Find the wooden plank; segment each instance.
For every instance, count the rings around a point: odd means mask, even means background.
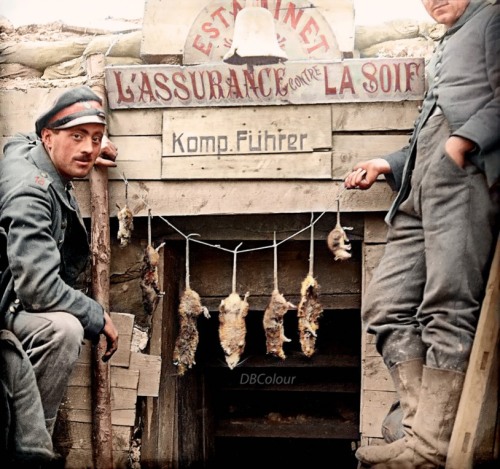
[[[141,55],[147,62],[149,57],[176,55],[174,54],[182,55],[184,49],[185,39],[188,33],[193,20],[197,15],[206,5],[206,0],[191,0],[188,2],[181,2],[173,0],[146,0],[143,19],[143,36],[141,46]]]
[[[112,366],[110,370],[110,382],[111,388],[116,388],[131,389],[137,391],[138,387],[139,379],[139,371],[130,369],[126,369],[114,366]]]
[[[139,376],[139,372],[135,370],[126,369],[115,366],[111,366],[110,371],[111,387],[121,387],[129,389],[137,389]],[[82,362],[78,361],[70,378],[68,386],[90,386],[91,374],[90,362]]]
[[[257,107],[214,109],[174,109],[164,113],[163,122],[163,156],[238,155],[272,153],[305,153],[320,149],[331,149],[331,113],[328,105],[321,106],[288,106],[284,108],[270,107]]]
[[[500,327],[500,236],[497,243],[479,319],[460,402],[449,448],[446,469],[469,469],[473,467],[474,461],[474,450],[477,443],[476,439],[480,425],[480,415],[488,389],[488,384],[498,365],[498,356],[497,351]]]
[[[336,36],[340,50],[345,52],[354,50],[355,28],[355,13],[353,0],[336,0],[333,2],[330,0],[315,0],[314,4],[320,11],[330,25]]]
[[[363,291],[365,291],[372,277],[373,271],[379,263],[384,253],[385,249],[385,244],[375,244],[373,245],[364,245],[363,250]]]
[[[365,341],[365,356],[368,357],[380,357],[380,355],[376,349],[376,347],[375,343],[372,343],[368,341]],[[370,335],[370,337],[375,337],[372,335]]]
[[[283,241],[290,238],[296,241],[310,241],[311,233],[307,228],[311,222],[311,213],[307,214],[237,215],[220,216],[170,217],[168,221],[183,233],[199,233],[199,240],[214,240],[219,241],[223,240],[257,241],[270,245],[275,232],[277,241]],[[363,232],[364,216],[352,213],[341,213],[341,223],[350,228],[348,236],[351,241],[359,241],[363,239]],[[314,224],[314,239],[323,241],[336,223],[336,212],[327,212]],[[169,233],[161,233],[165,240],[184,240],[184,237],[173,231]],[[126,270],[127,264],[125,259],[122,270]]]
[[[113,141],[116,136],[149,136],[162,134],[162,126],[163,110],[140,110],[126,109],[128,110],[115,111],[108,113],[108,130],[110,137]]]
[[[33,88],[31,87],[24,90],[14,89],[6,89],[0,91],[0,136],[4,137],[11,136],[18,132],[34,132],[36,118],[46,109],[48,109],[53,102],[66,88]]]
[[[160,346],[162,359],[161,368],[161,384],[157,398],[146,397],[147,411],[143,414],[144,420],[141,453],[143,461],[160,461],[168,467],[175,467],[178,456],[178,441],[179,437],[177,424],[178,412],[178,385],[177,368],[173,363],[173,353],[176,336],[176,306],[179,295],[179,282],[182,277],[181,262],[177,251],[167,244],[161,251],[163,255],[164,277],[170,280],[163,285],[165,293],[161,306],[161,315],[157,313],[153,316],[152,333],[155,338],[159,333],[162,337],[154,342],[156,353],[158,353],[156,346]],[[147,467],[155,467],[154,463],[148,463]]]
[[[336,204],[335,200],[343,186],[342,182],[322,181],[295,181],[277,180],[270,184],[267,180],[237,181],[198,181],[132,181],[129,185],[129,198],[145,196],[152,214],[158,216],[225,215],[241,214],[318,213],[335,210]],[[375,183],[369,191],[347,191],[342,195],[342,212],[362,212],[383,211],[388,209],[394,197],[394,193],[384,181]],[[115,204],[123,205],[124,195],[124,183],[120,181],[110,181],[109,189],[110,209],[110,216],[115,216],[118,210]],[[90,201],[88,191],[88,182],[79,180],[75,185],[77,197],[83,217],[88,217],[90,213]],[[137,212],[137,216],[148,216],[148,207]]]
[[[91,398],[91,393],[90,386],[76,386],[72,385],[67,387],[66,395],[64,401],[63,406],[67,411],[76,410],[87,410],[89,413],[92,407]],[[89,415],[89,422],[92,417]]]
[[[119,346],[117,350],[110,360],[110,365],[128,367],[130,362],[130,355],[132,335],[135,316],[131,314],[112,312],[109,314],[119,334]]]
[[[159,179],[161,175],[161,136],[130,136],[128,137],[120,136],[113,137],[113,142],[119,149],[119,165],[114,168],[109,168],[109,179],[113,179],[123,181],[123,173],[128,180],[155,179]]]
[[[362,347],[361,354],[362,362],[360,408],[360,426],[361,432],[365,437],[365,431],[372,436],[381,437],[381,423],[388,409],[385,402],[381,410],[378,405],[373,411],[371,400],[371,393],[375,390],[393,390],[393,384],[387,369],[375,347],[375,336],[363,330],[361,340]],[[367,285],[371,279],[373,270],[379,262],[386,244],[368,244],[375,241],[379,241],[384,238],[383,218],[381,214],[365,214],[365,224],[362,260],[362,292],[366,291]],[[382,370],[379,377],[377,370]]]
[[[90,386],[91,378],[91,372],[90,363],[77,362],[74,368],[69,380],[68,387],[75,386]]]
[[[71,435],[72,449],[79,449],[89,451],[92,449],[92,424],[83,422],[72,422],[68,422],[69,430],[69,435]],[[123,426],[113,425],[112,429],[113,437],[112,443],[113,443],[113,451],[128,451],[130,443],[132,429],[128,426]],[[91,460],[91,453],[88,453],[89,460]]]
[[[317,439],[356,439],[360,436],[357,427],[357,422],[345,420],[338,420],[322,418],[307,418],[303,416],[298,416],[295,424],[293,419],[289,422],[274,421],[267,419],[237,419],[222,421],[216,429],[216,436],[221,437],[268,438],[297,438],[304,439],[308,438]]]
[[[364,392],[369,391],[395,391],[394,385],[388,370],[383,361],[382,357],[378,356],[373,357],[367,356],[363,361],[363,388]]]
[[[386,242],[388,227],[384,220],[385,216],[385,213],[367,213],[364,218],[365,223],[364,228],[364,237],[363,237],[365,245],[368,244],[382,244]],[[379,255],[377,253],[377,258]]]
[[[371,103],[341,103],[331,105],[332,113],[332,128],[335,133],[342,131],[351,132],[367,131],[371,132],[394,131],[412,131],[414,122],[418,115],[418,101],[399,101],[401,102]]]
[[[250,356],[245,360],[244,365],[245,369],[260,368],[269,368],[286,369],[318,367],[331,368],[356,368],[360,365],[357,357],[351,354],[336,354],[331,356],[318,354],[311,357],[306,357],[302,352],[292,351],[287,354],[286,360],[277,360],[273,357],[268,355],[260,356],[256,355]],[[218,359],[216,359],[208,364],[210,367],[227,369],[227,365]]]
[[[112,386],[117,383],[112,383],[111,392],[111,405],[112,421],[113,425],[123,425],[134,426],[135,422],[136,405],[137,397],[137,388],[139,372],[128,370],[128,377],[133,376],[132,384],[126,382],[127,388]],[[89,385],[80,386],[72,385],[67,387],[66,394],[62,407],[67,420],[72,421],[85,422],[92,423],[92,412],[91,390]]]
[[[166,65],[107,66],[105,70],[108,100],[111,109],[146,108],[155,108],[251,106],[322,104],[353,102],[384,102],[408,100],[422,100],[424,92],[424,58],[370,58],[345,61],[322,61],[318,62],[288,61],[284,64],[236,68],[223,62],[190,66]]]
[[[222,253],[217,256],[203,245],[192,243],[190,247],[190,253],[196,261],[190,265],[190,285],[203,297],[226,297],[232,289],[232,273],[233,265],[231,253]],[[314,247],[315,256],[314,273],[320,287],[321,295],[359,295],[361,291],[361,280],[359,272],[360,257],[354,253],[352,258],[342,263],[334,260],[325,243],[318,241]],[[264,298],[260,305],[269,303],[273,287],[273,249],[268,249],[238,254],[238,264],[240,268],[237,273],[236,290],[242,292],[250,291],[248,301],[252,309],[255,305],[253,301],[254,296]],[[295,242],[290,240],[279,247],[277,252],[278,268],[278,277],[280,290],[290,302],[292,297],[299,299],[301,284],[308,270],[309,260],[309,241]],[[262,244],[249,244],[247,248],[252,249]],[[239,249],[246,249],[246,242]]]
[[[388,391],[375,391],[369,390],[364,393],[363,405],[361,409],[362,420],[362,424],[360,429],[363,437],[371,437],[378,438],[382,437],[381,430],[382,423],[396,397],[396,393]]]
[[[333,152],[332,175],[334,179],[345,179],[356,163],[373,158],[389,154],[399,149],[408,144],[409,135],[372,135],[368,136],[360,134],[351,134],[333,133]],[[383,175],[379,179],[384,180]]]
[[[65,458],[65,462],[64,469],[91,469],[93,468],[91,455],[89,450],[81,449],[71,448]],[[128,451],[113,451],[113,469],[129,469]]]
[[[79,22],[72,19],[72,23],[63,23],[61,27],[62,31],[75,32],[85,35],[100,35],[124,33],[140,30],[142,26],[130,22],[111,19],[97,20],[92,21],[92,26],[88,26],[87,22]]]
[[[136,415],[136,408],[130,409],[119,409],[111,411],[111,419],[113,425],[117,425],[133,427],[135,425]],[[87,423],[92,423],[92,413],[90,409],[68,409],[65,414],[68,421],[72,422]]]
[[[188,180],[229,179],[233,180],[258,179],[331,179],[332,169],[330,152],[316,152],[312,153],[258,155],[252,154],[234,156],[204,156],[170,157],[162,158],[162,168],[161,178],[167,180],[173,180],[177,179]]]
[[[150,396],[157,397],[158,393],[160,377],[161,361],[161,357],[134,352],[132,352],[131,355],[130,369],[140,371],[137,395],[140,396]]]

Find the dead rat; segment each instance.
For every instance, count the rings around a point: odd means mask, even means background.
[[[264,313],[263,320],[263,325],[266,337],[266,345],[267,353],[282,359],[286,358],[283,348],[283,343],[292,341],[286,337],[284,333],[284,316],[290,308],[296,308],[296,306],[286,300],[282,294],[276,289],[272,293],[271,299]]]
[[[184,375],[185,371],[191,368],[195,363],[195,355],[199,340],[199,335],[197,327],[197,319],[202,314],[207,318],[211,318],[207,308],[202,306],[199,294],[188,287],[182,294],[178,310],[179,324],[179,332],[175,344],[173,356],[173,362],[178,368],[180,376]]]
[[[337,219],[336,224],[333,230],[328,234],[327,241],[327,245],[329,249],[334,255],[334,260],[341,260],[341,261],[349,259],[353,255],[349,252],[352,247],[349,243],[349,240],[346,234],[344,229],[340,223],[340,202],[337,198]]]
[[[248,291],[242,300],[237,292],[233,292],[228,297],[221,301],[219,308],[219,338],[225,357],[226,362],[230,369],[232,369],[237,366],[243,353],[246,343],[246,319],[249,309],[249,305],[247,301],[249,295]]]

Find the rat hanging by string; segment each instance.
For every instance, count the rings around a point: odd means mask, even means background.
[[[334,260],[345,261],[353,256],[350,252],[352,247],[350,243],[345,230],[352,228],[343,227],[340,222],[340,199],[346,188],[344,187],[339,193],[336,199],[337,207],[337,212],[336,225],[329,233],[326,240],[327,246],[334,256]]]
[[[233,266],[232,291],[230,295],[221,301],[219,308],[219,338],[225,357],[225,361],[230,369],[235,368],[240,362],[240,358],[244,351],[246,343],[246,319],[249,309],[249,305],[247,301],[250,292],[246,293],[243,300],[236,291],[236,267],[237,251],[242,243],[240,243],[235,249],[233,253]]]
[[[117,217],[119,222],[119,228],[117,234],[117,238],[120,243],[120,247],[126,247],[129,243],[131,239],[133,228],[134,230],[133,214],[129,207],[128,200],[128,180],[123,173],[123,178],[125,185],[125,204],[122,209],[117,203],[116,205],[118,209]]]
[[[153,247],[151,239],[151,210],[148,210],[148,243],[144,251],[143,262],[141,266],[141,276],[140,287],[142,291],[142,301],[145,312],[150,316],[155,311],[160,299],[164,294],[161,290],[159,286],[158,268],[160,261],[159,251],[166,243],[162,243],[156,248]]]
[[[185,289],[181,296],[178,309],[179,329],[175,344],[173,355],[173,363],[178,367],[179,375],[183,376],[188,368],[189,370],[195,363],[195,356],[199,341],[199,334],[197,326],[197,319],[201,315],[208,319],[211,317],[206,306],[202,306],[199,294],[190,287],[189,248],[190,237],[200,235],[196,234],[191,234],[186,237],[186,266]]]
[[[319,320],[323,312],[323,308],[319,300],[319,286],[317,281],[314,277],[314,230],[313,215],[311,215],[311,234],[310,245],[309,268],[308,274],[301,283],[301,298],[298,307],[298,320],[299,338],[302,351],[306,357],[311,357],[315,352],[317,333],[319,326]]]
[[[282,359],[286,358],[283,348],[283,343],[292,341],[284,335],[284,315],[292,308],[296,308],[296,306],[286,300],[282,293],[280,293],[278,286],[278,269],[276,235],[274,231],[274,287],[270,301],[264,312],[263,323],[266,339],[266,349],[267,353]]]

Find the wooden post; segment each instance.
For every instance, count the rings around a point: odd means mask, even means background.
[[[446,469],[472,469],[474,465],[474,451],[476,447],[476,437],[479,432],[481,421],[481,411],[485,403],[489,384],[495,371],[495,366],[498,370],[498,356],[496,352],[500,335],[500,236],[497,243],[484,298],[468,367],[447,456]],[[496,414],[488,417],[493,420],[493,428],[496,421]],[[497,387],[493,392],[498,393],[498,382],[494,383]]]
[[[101,304],[105,310],[109,312],[110,242],[109,211],[108,180],[107,168],[94,167],[89,176],[91,204],[91,247],[92,269],[92,293],[95,300]],[[99,342],[92,347],[92,435],[93,461],[95,469],[113,469],[113,446],[111,412],[110,383],[110,370],[109,363],[103,363],[102,358],[107,346],[105,336],[101,334]],[[106,105],[104,83],[104,55],[92,55],[87,60],[87,75],[91,81],[90,85],[94,92],[100,96]]]

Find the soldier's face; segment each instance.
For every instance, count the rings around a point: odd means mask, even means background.
[[[451,27],[463,14],[470,2],[470,0],[422,0],[424,7],[432,18],[437,22],[443,24],[448,27]]]
[[[84,124],[70,128],[58,130],[42,129],[42,140],[47,151],[53,163],[60,175],[69,180],[76,178],[83,178],[88,175],[101,151],[101,146],[104,130],[104,125],[98,124]]]

